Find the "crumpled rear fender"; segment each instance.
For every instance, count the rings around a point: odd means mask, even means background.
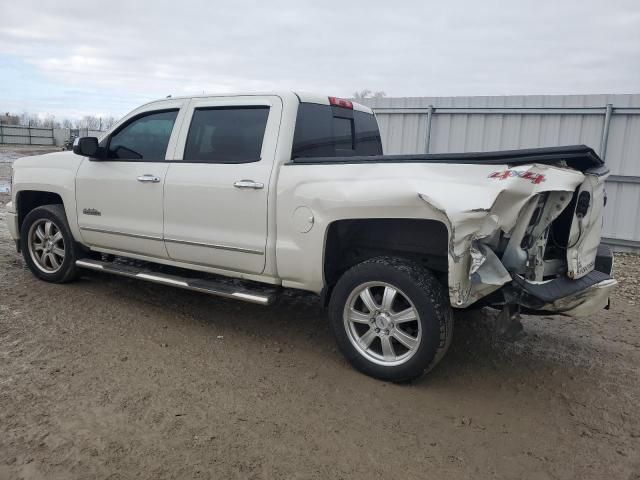
[[[455,307],[464,308],[501,287],[512,279],[504,263],[494,252],[501,235],[506,234],[515,239],[526,229],[537,203],[536,196],[545,192],[553,192],[552,202],[547,202],[541,221],[547,225],[557,217],[571,200],[571,195],[584,178],[583,174],[574,170],[546,165],[533,164],[520,166],[494,172],[476,185],[467,186],[462,194],[453,195],[447,184],[440,188],[432,188],[427,192],[418,192],[418,196],[433,209],[440,213],[449,230],[448,263],[448,281],[451,305]],[[510,257],[512,262],[525,261],[515,254]]]
[[[333,223],[343,220],[392,219],[425,219],[440,221],[448,229],[447,258],[451,305],[463,308],[504,285],[509,279],[501,259],[494,253],[501,233],[512,233],[524,220],[536,195],[549,191],[562,193],[573,192],[585,177],[579,171],[547,165],[527,164],[510,168],[506,165],[427,163],[373,163],[286,165],[280,169],[277,182],[276,223],[276,270],[272,273],[282,279],[283,286],[321,292],[327,285],[324,269],[325,264],[327,235]],[[572,195],[565,195],[568,202]]]

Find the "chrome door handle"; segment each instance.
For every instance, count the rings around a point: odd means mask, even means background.
[[[254,189],[262,189],[264,188],[264,184],[260,182],[256,182],[251,180],[242,180],[234,182],[233,186],[237,188]]]
[[[146,174],[137,177],[137,181],[141,182],[158,183],[160,182],[160,178],[156,176],[150,174]]]

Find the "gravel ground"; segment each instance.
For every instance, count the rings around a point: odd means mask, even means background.
[[[512,344],[493,340],[491,312],[458,314],[451,351],[427,378],[404,386],[375,381],[352,370],[335,350],[323,309],[313,297],[292,294],[275,306],[266,308],[111,276],[91,274],[70,285],[50,285],[34,279],[14,250],[4,223],[6,195],[0,198],[0,479],[251,478],[323,478],[640,479],[640,336],[638,320],[640,257],[619,254],[614,271],[621,284],[612,298],[612,309],[587,318],[524,317],[526,335]]]

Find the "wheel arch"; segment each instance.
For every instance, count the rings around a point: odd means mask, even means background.
[[[58,204],[65,208],[65,213],[67,212],[61,195],[55,192],[40,190],[22,190],[16,193],[16,211],[18,215],[18,228],[21,229],[24,220],[28,213],[40,206]]]
[[[323,266],[324,286],[323,295],[325,303],[330,299],[332,289],[342,274],[354,265],[375,257],[387,255],[414,261],[433,271],[440,281],[447,285],[449,232],[447,225],[441,221],[433,219],[399,218],[370,218],[366,219],[342,219],[331,222],[326,229],[324,244]]]

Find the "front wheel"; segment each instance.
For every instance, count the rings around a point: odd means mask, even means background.
[[[78,276],[78,269],[75,263],[77,258],[75,242],[68,226],[64,209],[62,205],[45,205],[34,209],[26,215],[21,227],[21,248],[25,262],[36,277],[49,282],[58,283],[70,282]]]
[[[445,290],[432,273],[416,263],[394,257],[378,257],[354,266],[343,275],[334,288],[329,305],[330,320],[340,350],[355,368],[366,374],[380,379],[394,381],[407,381],[423,375],[433,368],[446,352],[450,344],[453,330],[453,316]]]

